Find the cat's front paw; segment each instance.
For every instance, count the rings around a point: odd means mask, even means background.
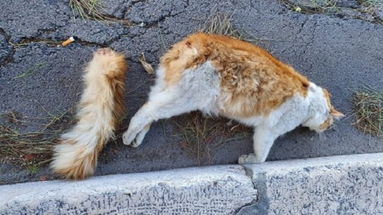
[[[144,130],[139,132],[133,132],[130,130],[129,130],[124,133],[122,138],[125,145],[129,145],[135,148],[136,147],[138,147],[142,142],[147,131],[148,130]]]
[[[128,145],[132,145],[134,144],[133,141],[135,139],[136,135],[134,132],[134,134],[128,130],[128,131],[125,132],[122,137],[123,143],[123,144]]]
[[[253,153],[251,153],[247,155],[241,155],[238,160],[238,163],[241,164],[248,164],[259,163],[259,162],[256,155]]]

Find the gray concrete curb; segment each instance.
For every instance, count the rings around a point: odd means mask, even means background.
[[[253,214],[257,212],[260,214],[383,214],[383,153],[376,153],[374,154],[367,154],[327,157],[297,160],[270,162],[258,165],[246,165],[248,174],[252,176],[254,184],[260,197],[256,204],[242,208],[238,214]]]
[[[155,172],[95,177],[84,181],[75,182],[67,181],[57,181],[37,182],[0,186],[0,214],[235,214],[375,214],[383,214],[383,153],[351,155],[284,161],[268,162],[263,164],[245,165],[245,169],[238,165],[191,168]]]
[[[250,179],[241,166],[213,166],[215,167],[192,168],[156,172],[96,177],[86,180],[77,182],[63,181],[56,181],[38,182],[0,186],[0,214],[224,214],[233,213],[243,206],[252,202],[256,199],[256,192]]]

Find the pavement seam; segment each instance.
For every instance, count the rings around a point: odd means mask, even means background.
[[[266,215],[268,214],[269,204],[269,200],[267,196],[267,189],[266,172],[262,172],[255,174],[254,174],[253,170],[245,165],[239,164],[244,168],[245,172],[245,175],[250,179],[254,189],[257,193],[257,199],[253,200],[252,202],[245,205],[238,209],[235,214],[239,214],[238,215],[242,214],[242,210],[243,210],[248,207],[254,207],[258,214]]]

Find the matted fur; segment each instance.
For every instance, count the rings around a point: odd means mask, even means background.
[[[189,36],[174,45],[161,59],[155,84],[151,90],[147,103],[141,107],[131,120],[128,130],[123,135],[124,144],[137,146],[141,144],[153,121],[174,116],[192,111],[199,110],[206,114],[221,115],[238,121],[254,128],[253,143],[254,154],[244,155],[239,158],[239,163],[247,163],[264,162],[275,139],[300,125],[306,126],[318,132],[322,132],[330,127],[334,118],[338,118],[343,115],[334,109],[330,102],[329,93],[324,89],[309,81],[290,66],[280,61],[261,48],[249,43],[225,36],[197,33]]]
[[[68,178],[75,179],[82,179],[93,174],[97,163],[97,158],[99,153],[110,138],[113,137],[115,128],[124,111],[124,83],[126,67],[124,56],[106,48],[97,50],[94,54],[92,59],[87,66],[83,77],[85,86],[78,108],[77,116],[78,122],[70,131],[62,135],[59,144],[55,146],[53,160],[51,167],[55,172]]]

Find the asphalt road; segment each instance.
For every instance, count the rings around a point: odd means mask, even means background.
[[[109,0],[103,11],[116,21],[109,23],[75,18],[67,1],[35,0],[28,1],[18,0],[5,0],[0,9],[0,113],[6,113],[12,111],[17,112],[26,122],[18,127],[22,132],[35,131],[43,128],[49,120],[49,116],[64,112],[76,104],[82,89],[81,70],[93,51],[100,47],[110,47],[127,55],[128,64],[126,104],[128,108],[126,119],[122,126],[122,130],[128,126],[129,119],[145,101],[154,77],[146,73],[138,62],[138,57],[144,52],[148,61],[154,65],[170,45],[185,36],[200,29],[210,16],[217,13],[232,15],[233,24],[239,31],[251,36],[252,42],[264,48],[281,60],[290,64],[314,82],[328,89],[332,93],[335,107],[348,115],[322,137],[304,128],[299,128],[278,139],[272,149],[267,160],[278,160],[383,151],[383,140],[378,138],[363,134],[353,127],[352,105],[351,101],[353,92],[366,85],[383,91],[383,26],[372,19],[366,20],[356,16],[337,16],[325,14],[305,14],[292,11],[276,0],[265,1],[245,0],[215,0],[211,1],[197,0],[151,0],[147,1]],[[123,145],[120,138],[109,144],[101,154],[96,175],[151,171],[201,165],[228,164],[236,163],[238,156],[251,152],[251,132],[242,132],[230,141],[224,141],[220,144],[210,143],[207,153],[197,156],[183,147],[183,140],[178,122],[190,120],[193,116],[187,115],[172,119],[159,121],[153,125],[144,142],[139,148],[133,148]],[[48,179],[54,178],[47,167],[43,167],[32,173],[10,162],[2,162],[0,166],[0,183],[12,183],[37,180],[43,176]],[[66,47],[58,47],[52,43],[64,40],[71,36],[75,36],[77,41]],[[209,119],[212,124],[217,121]]]

